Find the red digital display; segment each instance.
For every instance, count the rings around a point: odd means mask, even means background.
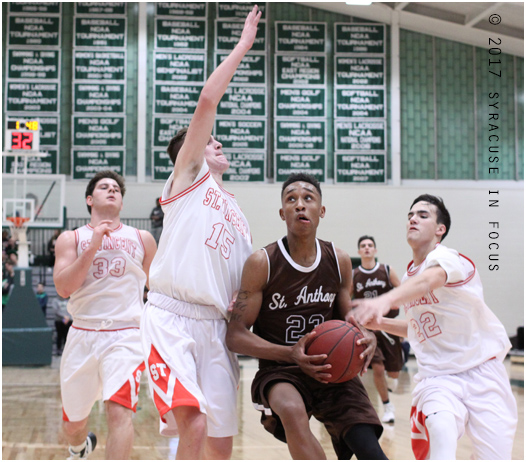
[[[12,136],[11,147],[12,150],[31,150],[33,143],[33,133],[29,132],[18,132],[14,131],[16,132],[12,132]]]

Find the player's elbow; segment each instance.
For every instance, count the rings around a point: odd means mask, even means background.
[[[219,103],[220,99],[217,98],[217,92],[213,89],[209,87],[205,86],[202,90],[200,94],[198,103],[201,109],[208,110],[215,110],[215,109]]]
[[[71,292],[67,290],[60,288],[57,286],[56,285],[56,290],[58,295],[59,295],[63,298],[68,298],[71,296]]]
[[[241,333],[239,327],[235,325],[240,323],[236,322],[230,322],[228,326],[226,337],[226,344],[229,350],[235,353],[242,353],[241,348],[241,343],[240,341],[241,337]]]
[[[232,327],[231,329],[231,324],[229,324],[226,335],[225,341],[228,349],[233,352],[237,352],[236,349],[236,345],[237,343],[235,337],[235,332],[234,334]]]
[[[67,284],[66,284],[62,281],[61,280],[58,274],[55,274],[54,281],[55,286],[57,294],[61,296],[63,298],[69,298],[72,292],[72,291],[68,289]]]

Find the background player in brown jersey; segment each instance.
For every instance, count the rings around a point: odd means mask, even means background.
[[[345,317],[349,314],[352,270],[349,256],[331,243],[315,238],[319,221],[325,214],[319,182],[311,175],[293,174],[285,182],[282,189],[282,207],[278,213],[287,225],[287,236],[254,253],[245,263],[240,289],[228,327],[227,345],[233,351],[259,358],[259,369],[252,384],[252,399],[256,408],[262,412],[261,421],[266,430],[282,441],[287,442],[291,456],[295,459],[325,459],[325,453],[309,427],[309,418],[313,415],[324,424],[332,438],[332,442],[339,459],[349,459],[354,453],[358,459],[387,459],[378,442],[383,429],[359,377],[343,383],[327,383],[330,373],[330,365],[318,365],[327,355],[305,355],[305,345],[317,325],[332,318]],[[374,334],[362,328],[365,336],[359,343],[366,343],[364,373],[374,352],[376,343]]]
[[[395,409],[389,398],[389,392],[396,389],[399,372],[403,366],[403,358],[400,337],[379,330],[374,332],[377,339],[377,347],[371,365],[373,372],[375,385],[384,406],[384,414],[381,420],[385,423],[394,423],[395,417]],[[358,252],[361,258],[361,264],[353,270],[353,297],[359,299],[377,297],[400,285],[400,281],[394,270],[387,265],[376,261],[377,248],[374,237],[365,235],[360,237],[358,241]],[[391,310],[386,316],[392,318],[398,316],[399,308]],[[386,371],[390,380],[388,385],[386,378]]]

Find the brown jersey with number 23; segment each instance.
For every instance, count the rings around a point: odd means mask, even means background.
[[[319,324],[339,316],[338,312],[334,313],[336,306],[336,299],[341,283],[341,275],[334,246],[332,243],[316,239],[317,252],[315,262],[308,268],[299,265],[293,261],[289,254],[286,236],[276,242],[270,244],[263,249],[267,255],[269,266],[269,275],[267,283],[264,289],[261,309],[254,326],[254,333],[266,340],[275,344],[286,345],[292,345],[305,335],[313,330]],[[280,365],[274,361],[260,359],[259,368]]]

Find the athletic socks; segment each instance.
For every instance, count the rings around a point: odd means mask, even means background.
[[[89,432],[87,437],[84,443],[80,445],[76,446],[69,446],[69,450],[70,456],[67,460],[82,460],[87,459],[87,456],[95,449],[97,442],[96,436],[91,432]]]

